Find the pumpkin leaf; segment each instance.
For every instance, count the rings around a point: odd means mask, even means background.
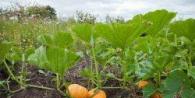
[[[177,34],[178,37],[180,37],[184,36],[188,38],[192,41],[194,40],[195,32],[194,34],[195,28],[194,29],[195,25],[195,19],[189,19],[185,20],[181,20],[173,22],[170,26],[170,32],[175,32],[173,33]]]
[[[188,71],[188,75],[195,79],[195,66],[194,66],[190,67],[190,69]]]
[[[91,36],[94,36],[92,37],[96,38],[96,34],[95,36],[93,29],[93,25],[89,24],[77,24],[73,26],[72,29],[72,30],[76,35],[78,37],[82,40],[88,43],[89,44],[91,40]]]
[[[29,56],[28,60],[33,63],[36,64],[41,67],[49,70],[55,73],[57,73],[63,76],[64,72],[68,70],[67,69],[74,65],[74,63],[78,60],[79,56],[74,52],[68,50],[67,48],[72,45],[73,40],[71,34],[62,32],[58,33],[56,33],[52,35],[46,35],[39,37],[39,40],[43,45],[36,49],[34,53]]]
[[[48,64],[49,69],[52,69],[50,70],[56,73],[60,73],[58,74],[63,75],[66,70],[72,66],[75,62],[76,61],[78,60],[78,56],[74,53],[70,51],[62,49],[63,48],[59,48],[51,47],[53,48],[48,48],[46,51],[47,58]]]
[[[156,90],[155,86],[152,84],[148,84],[145,88],[144,86],[143,93],[144,98],[150,98],[150,97]]]
[[[189,87],[187,88],[183,88],[181,96],[183,97],[181,98],[193,98],[191,97],[195,96],[195,89]]]
[[[46,48],[42,46],[38,47],[40,48],[37,48],[33,54],[29,55],[28,60],[30,62],[34,64],[38,65],[42,68],[50,69],[47,67],[48,62],[49,63],[47,59],[46,52]]]
[[[189,88],[191,84],[191,83],[188,77],[187,78],[187,74],[186,74],[181,70],[176,70],[169,74],[165,81],[163,82],[164,86],[164,94],[165,96],[163,97],[168,98],[173,98],[177,93],[181,91],[182,93],[184,92],[188,92],[184,90],[186,89],[182,89],[184,88]]]
[[[60,32],[56,33],[52,34],[54,35],[43,35],[39,36],[37,40],[39,41],[37,42],[39,42],[43,45],[53,46],[57,47],[66,48],[70,47],[72,45],[73,41],[72,37],[70,33]]]

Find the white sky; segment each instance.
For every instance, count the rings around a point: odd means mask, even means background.
[[[14,6],[17,2],[17,4],[25,6],[34,5],[49,5],[55,8],[59,17],[66,17],[73,16],[73,15],[76,11],[77,10],[81,10],[86,11],[95,15],[99,17],[98,18],[102,19],[108,14],[114,17],[119,16],[121,16],[127,19],[128,19],[137,14],[143,13],[154,10],[159,9],[167,9],[171,11],[177,12],[177,18],[195,18],[195,0],[0,0],[0,8],[8,8]]]

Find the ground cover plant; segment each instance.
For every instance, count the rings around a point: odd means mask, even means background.
[[[21,23],[13,20],[8,21],[2,20],[0,22],[0,83],[0,98],[193,98],[195,94],[195,19],[176,20],[175,18],[176,14],[163,9],[149,12],[144,14],[140,14],[125,22],[117,22],[115,21],[107,23],[101,22],[60,22],[56,20],[45,21],[43,20],[30,20]]]

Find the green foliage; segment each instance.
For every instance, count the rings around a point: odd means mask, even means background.
[[[81,74],[89,79],[91,84],[101,88],[108,79],[112,78],[120,82],[119,86],[126,87],[140,80],[151,80],[148,86],[143,89],[143,94],[145,98],[150,97],[155,92],[160,92],[166,98],[180,97],[185,98],[190,98],[195,95],[195,85],[194,87],[195,79],[195,42],[194,38],[195,38],[194,31],[195,23],[194,19],[181,20],[177,21],[172,21],[176,14],[165,10],[157,10],[149,13],[137,15],[127,22],[123,23],[118,22],[104,23],[100,23],[90,22],[94,20],[86,20],[85,14],[81,14],[79,23],[70,24],[53,22],[54,23],[34,22],[29,22],[25,25],[16,22],[6,21],[0,22],[0,31],[9,36],[8,38],[2,37],[9,40],[16,40],[16,47],[13,47],[11,43],[4,41],[0,42],[0,58],[2,63],[5,58],[12,61],[20,61],[22,53],[23,49],[26,55],[31,54],[28,59],[32,63],[51,71],[62,77],[67,70],[74,65],[74,63],[80,58],[74,50],[80,51],[85,59],[90,59],[90,66],[82,70]],[[32,53],[33,49],[31,45],[38,48]],[[14,32],[19,32],[16,37]],[[68,33],[64,33],[64,28]],[[17,48],[18,46],[22,46],[22,48]],[[41,33],[40,37],[36,37]],[[74,49],[76,45],[77,49]],[[27,45],[27,47],[23,46]]]
[[[193,19],[188,19],[186,20],[182,20],[173,22],[170,26],[170,32],[174,32],[175,36],[182,38],[182,41],[180,42],[181,44],[183,43],[187,43],[189,44],[185,46],[189,46],[185,48],[189,48],[192,54],[191,57],[192,55],[192,59],[194,62],[195,58],[195,53],[191,51],[195,51],[195,31],[194,33],[195,29],[194,27],[195,25],[195,20]]]
[[[123,50],[126,46],[128,42],[127,43],[127,38],[128,40],[129,36],[131,36],[131,26],[129,25],[123,24],[119,24],[115,23],[117,24],[110,24],[112,25],[104,24],[106,25],[102,24],[97,24],[96,29],[95,29],[97,34],[100,34],[98,35],[104,38],[109,42],[115,47],[118,48],[123,48]]]
[[[177,96],[180,96],[181,94],[182,98],[190,98],[195,94],[195,90],[192,88],[191,87],[191,83],[192,83],[190,79],[191,78],[188,78],[187,74],[180,70],[175,70],[177,71],[174,71],[168,75],[167,79],[163,82],[163,84],[164,88],[163,86],[164,96],[166,98],[172,98],[178,94],[180,94]]]
[[[72,43],[73,41],[71,36],[69,33],[59,32],[61,33],[56,33],[50,36],[48,35],[44,35],[39,37],[39,41],[43,44],[39,48],[35,50],[35,53],[30,56],[29,56],[28,60],[31,62],[36,64],[43,68],[47,69],[55,73],[59,73],[62,77],[65,71],[66,72],[70,67],[74,65],[74,63],[78,60],[78,56],[73,52],[67,49]]]
[[[118,60],[120,53],[120,51],[116,51],[119,49],[116,49],[112,48],[110,44],[104,39],[102,38],[98,38],[97,40],[96,38],[95,47],[95,52],[97,61],[104,66],[108,64],[114,65],[121,64],[117,61],[121,61],[119,60]]]
[[[53,72],[58,73],[61,75],[65,74],[64,73],[65,71],[66,73],[67,69],[71,67],[75,62],[76,61],[78,60],[78,56],[74,53],[70,51],[59,48],[48,48],[47,51],[47,58],[49,62],[47,63],[52,66],[51,69]]]
[[[0,58],[0,62],[1,64],[4,60],[8,60],[13,63],[14,63],[18,61],[22,60],[21,53],[22,53],[20,49],[19,48],[14,46],[14,43],[13,43],[6,41],[1,41],[0,44],[0,55],[1,53]]]
[[[55,33],[52,35],[43,35],[38,37],[38,41],[43,45],[55,47],[66,48],[70,48],[71,44],[72,46],[73,41],[72,37],[70,33],[58,32],[60,33]]]
[[[189,19],[185,20],[182,20],[173,22],[170,26],[170,32],[173,32],[179,37],[183,36],[189,38],[192,42],[195,38],[195,27],[194,29],[195,25],[195,20],[193,19]]]
[[[158,11],[150,12],[148,13],[143,15],[139,15],[135,16],[132,20],[129,20],[128,24],[121,24],[115,23],[110,25],[104,24],[106,25],[101,24],[96,26],[96,29],[95,29],[100,36],[103,37],[107,40],[113,44],[113,46],[118,47],[123,49],[130,46],[133,42],[133,41],[139,37],[144,33],[145,33],[148,35],[152,35],[152,36],[157,34],[164,29],[164,27],[168,25],[171,20],[175,17],[175,13],[172,13],[165,10],[156,10]]]
[[[191,78],[189,78],[185,72],[181,70],[175,70],[171,72],[164,81],[163,80],[159,88],[152,84],[150,84],[144,88],[143,93],[145,98],[147,98],[151,96],[154,92],[158,91],[162,93],[163,94],[163,98],[174,98],[176,96],[183,98],[191,98],[195,93],[195,89],[191,86],[193,83]]]
[[[159,10],[147,13],[143,15],[139,15],[135,16],[132,20],[129,20],[127,24],[114,23],[110,24],[105,24],[99,23],[95,24],[95,26],[87,24],[83,25],[79,25],[72,29],[78,37],[90,44],[92,37],[101,37],[102,43],[97,42],[99,38],[95,38],[95,45],[96,59],[100,65],[111,64],[110,60],[117,57],[119,60],[114,59],[112,62],[117,61],[116,65],[120,65],[125,79],[132,77],[130,74],[134,73],[139,78],[146,79],[153,78],[158,84],[161,81],[160,76],[170,72],[173,68],[178,69],[188,69],[188,65],[185,64],[189,62],[185,58],[190,54],[186,53],[190,50],[185,46],[189,46],[192,44],[187,38],[183,37],[179,37],[175,40],[169,40],[167,33],[174,34],[178,34],[172,31],[168,31],[171,20],[175,17],[175,13],[164,10]],[[121,53],[117,54],[117,50],[121,50]],[[186,47],[188,49],[183,49]]]
[[[143,92],[143,94],[144,98],[150,98],[150,97],[154,92],[155,94],[156,89],[154,85],[152,84],[147,85],[144,89]]]
[[[144,33],[152,35],[156,35],[157,34],[167,26],[170,22],[176,15],[176,13],[170,12],[169,12],[166,10],[155,10],[157,11],[150,12],[143,15],[139,15],[135,16],[132,20],[129,21],[130,24],[134,25],[135,29],[138,28],[137,31],[138,32]]]
[[[190,67],[188,71],[188,75],[195,79],[195,66],[191,66],[193,67]]]
[[[73,31],[74,33],[75,31],[76,36],[77,36],[82,40],[88,43],[89,45],[91,41],[91,37],[93,36],[94,38],[95,36],[93,29],[93,25],[89,24],[77,24],[75,25],[74,25],[72,29]]]

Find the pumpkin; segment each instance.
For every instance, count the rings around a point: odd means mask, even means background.
[[[93,89],[89,91],[88,94],[88,98],[106,98],[106,93],[102,90]]]
[[[84,87],[78,84],[72,84],[68,86],[68,92],[71,98],[87,98],[88,94],[88,90]]]
[[[156,92],[150,97],[153,98],[163,98],[160,92]]]
[[[149,82],[144,80],[142,80],[137,83],[138,88],[142,89],[149,84]]]

